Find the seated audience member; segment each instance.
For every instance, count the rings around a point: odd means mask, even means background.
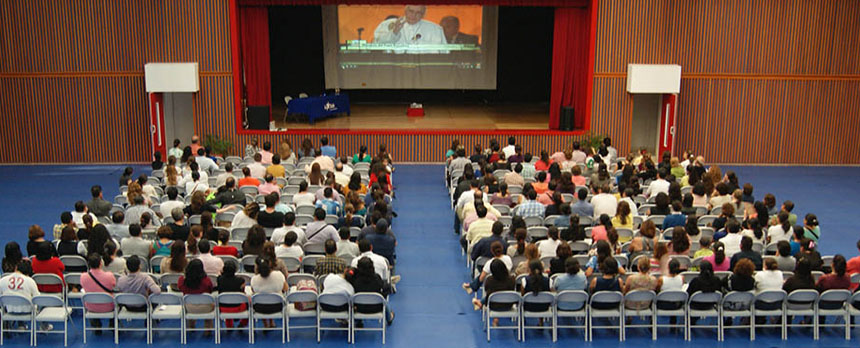
[[[390,287],[377,272],[375,262],[368,257],[361,257],[353,261],[356,262],[355,273],[352,279],[352,285],[356,293],[366,292],[377,293],[386,296],[390,293]],[[359,313],[376,313],[383,309],[381,304],[377,305],[365,305],[357,304],[354,310]],[[389,306],[385,306],[387,324],[390,326],[394,318],[394,314],[391,310]]]
[[[591,231],[591,237],[593,243],[601,240],[607,240],[607,232],[609,228],[613,228],[610,217],[606,214],[602,214],[598,219],[599,223],[598,225],[593,227]]]
[[[266,169],[266,174],[271,175],[276,178],[284,178],[286,175],[286,170],[281,163],[281,157],[276,155],[272,157],[272,165]]]
[[[185,242],[177,239],[171,246],[169,256],[162,259],[160,266],[161,273],[183,273],[188,265],[188,260],[186,257],[186,251]]]
[[[256,266],[257,274],[252,277],[251,282],[251,288],[254,293],[272,293],[282,295],[288,291],[289,286],[283,273],[274,270],[270,260],[259,256],[256,260]],[[271,304],[264,304],[258,303],[254,305],[254,311],[265,314],[280,313],[283,309],[283,304],[279,303]],[[263,322],[265,328],[273,328],[274,324],[272,319],[265,319]]]
[[[259,225],[254,225],[249,229],[245,239],[242,244],[242,255],[260,255],[262,252],[263,246],[266,241],[266,234],[264,229]]]
[[[725,250],[726,248],[722,242],[716,242],[713,247],[714,253],[711,255],[703,258],[703,263],[705,262],[710,263],[714,271],[729,271],[731,264],[731,260],[727,256]]]
[[[341,227],[338,231],[339,238],[337,241],[337,252],[336,256],[340,258],[347,258],[347,257],[351,259],[357,257],[360,253],[358,246],[356,243],[350,241],[350,229],[347,227]]]
[[[544,273],[543,263],[539,260],[531,260],[528,265],[529,272],[525,279],[521,293],[524,295],[530,292],[536,295],[541,292],[550,291],[550,282],[548,277]],[[551,304],[548,303],[544,304],[526,303],[524,306],[524,310],[531,311],[546,311]]]
[[[845,257],[841,253],[834,256],[831,268],[831,272],[820,277],[816,283],[816,289],[820,292],[822,292],[833,289],[850,289],[852,285],[850,277],[846,272],[847,264]],[[828,309],[835,309],[840,307],[833,308],[830,304]]]
[[[90,293],[111,293],[116,286],[116,279],[113,273],[106,271],[102,269],[103,261],[102,256],[97,253],[92,253],[87,257],[87,261],[89,269],[86,273],[81,274],[80,280],[83,292]],[[83,303],[88,311],[97,313],[114,312],[114,303],[108,303],[98,304],[92,303]],[[101,328],[102,324],[101,319],[91,319],[90,326],[96,328]],[[95,332],[100,335],[100,330]]]
[[[215,289],[210,279],[205,273],[202,262],[197,258],[188,263],[183,275],[178,278],[178,287],[183,295],[196,294],[211,294]],[[214,305],[210,304],[190,304],[186,303],[185,307],[186,313],[209,313],[214,309]],[[212,328],[212,320],[205,320],[205,328]],[[195,323],[192,319],[188,324],[191,328],[195,327]]]
[[[206,239],[201,239],[197,242],[199,254],[197,257],[203,263],[204,269],[207,274],[221,274],[224,264],[223,260],[218,257],[211,254],[211,246],[210,242]]]
[[[735,208],[733,204],[729,203],[725,203],[722,207],[720,215],[712,222],[711,227],[713,227],[715,231],[719,231],[725,227],[729,221],[735,221]],[[715,233],[715,239],[717,240],[721,239],[725,234]]]
[[[749,259],[753,264],[756,270],[760,270],[762,266],[762,261],[761,254],[752,250],[753,242],[751,238],[744,235],[741,240],[740,247],[740,251],[734,254],[731,259],[731,268],[734,269],[736,264],[743,259]]]
[[[794,255],[795,259],[805,258],[809,260],[811,269],[813,271],[822,271],[823,263],[820,253],[816,249],[817,245],[814,241],[807,239],[803,239],[800,244],[800,251]]]
[[[216,256],[225,255],[236,257],[238,258],[239,254],[238,249],[234,246],[228,244],[230,237],[230,232],[223,230],[219,230],[218,240],[219,244],[213,247],[211,253]]]
[[[692,280],[686,290],[689,295],[693,294],[700,291],[706,293],[721,292],[723,286],[723,282],[719,277],[715,276],[713,267],[711,263],[703,262],[700,266],[700,270],[699,275]],[[700,310],[708,308],[695,303],[691,304],[691,308]]]
[[[62,230],[66,227],[70,226],[77,231],[78,228],[76,224],[74,223],[70,212],[66,211],[61,213],[60,217],[61,223],[59,224],[55,224],[53,228],[53,233],[54,239],[58,239],[60,237]],[[78,239],[84,239],[83,237]]]
[[[559,231],[557,227],[553,226],[548,228],[547,238],[536,243],[540,254],[543,257],[556,257],[556,251],[561,244],[567,244],[559,239]]]
[[[373,263],[373,267],[376,273],[383,279],[389,279],[390,269],[386,258],[373,252],[373,245],[367,240],[362,238],[358,243],[360,254],[351,261],[351,267],[356,268],[359,259],[366,258],[370,259]],[[392,282],[396,282],[395,277],[399,280],[399,276],[391,276]]]
[[[304,252],[300,246],[296,244],[297,240],[297,235],[293,232],[288,232],[285,237],[282,244],[277,246],[275,249],[275,253],[278,258],[287,257],[292,257],[300,260],[304,257]]]
[[[182,211],[176,208],[171,212],[171,216],[175,222],[169,223],[167,225],[172,231],[171,239],[176,240],[180,240],[184,241],[187,240],[190,233],[190,228],[187,224],[185,219],[185,215]]]
[[[504,244],[506,242],[502,236],[502,232],[504,231],[504,224],[498,221],[493,223],[491,236],[483,238],[473,245],[471,250],[470,257],[473,261],[477,260],[480,256],[489,257],[493,257],[490,246],[497,241]]]
[[[35,256],[32,260],[32,270],[34,274],[52,274],[57,275],[60,279],[64,279],[63,275],[65,270],[65,267],[58,257],[54,256],[54,251],[52,245],[47,242],[38,245]],[[63,284],[38,284],[39,291],[50,293],[63,293]]]
[[[219,189],[214,198],[205,202],[209,205],[215,205],[220,204],[221,207],[224,208],[230,205],[244,205],[246,201],[246,195],[235,187],[235,180],[232,176],[227,178],[223,188]],[[219,209],[218,213],[224,211],[223,209]]]
[[[178,190],[172,186],[168,186],[165,191],[167,195],[168,200],[161,203],[160,208],[158,212],[160,216],[165,217],[172,216],[173,209],[178,208],[181,210],[184,210],[186,206],[183,200],[178,199]],[[244,194],[242,198],[244,201]]]
[[[329,274],[333,274],[337,275],[343,273],[347,266],[343,259],[339,258],[337,255],[337,242],[333,240],[328,240],[324,243],[325,255],[323,258],[318,260],[314,269],[314,276],[318,277],[319,276]]]
[[[245,293],[245,279],[236,276],[238,265],[234,262],[229,262],[224,264],[221,274],[217,278],[217,286],[215,290],[220,293],[233,292]],[[247,303],[243,303],[238,305],[219,304],[219,311],[223,313],[237,313],[247,310]],[[228,329],[233,327],[233,319],[227,319],[226,322]],[[239,326],[247,325],[247,319],[241,319]]]
[[[150,252],[152,256],[169,256],[173,242],[172,235],[172,230],[167,226],[161,226],[157,231],[156,235],[157,239],[152,243]],[[153,265],[153,267],[158,267],[158,265]]]
[[[772,226],[768,227],[767,232],[767,238],[769,243],[777,243],[781,241],[785,241],[787,242],[792,238],[793,234],[793,229],[788,220],[788,213],[784,212],[778,212],[777,219],[778,223]]]
[[[568,243],[563,242],[558,245],[555,253],[555,257],[550,261],[550,265],[549,274],[552,275],[565,272],[565,263],[567,259],[572,257],[573,255],[572,251]]]
[[[254,162],[248,164],[246,168],[248,168],[250,172],[250,176],[253,178],[263,178],[266,172],[266,168],[262,162],[262,154],[258,153],[254,155]],[[244,169],[243,172],[244,174]]]
[[[713,255],[713,250],[711,249],[713,242],[712,238],[709,236],[702,236],[699,241],[700,245],[700,249],[695,252],[693,256],[694,260],[696,258],[708,256]]]
[[[791,250],[791,244],[787,241],[784,240],[777,242],[777,252],[775,260],[777,261],[780,270],[785,272],[786,271],[793,272],[797,261],[792,255]]]
[[[788,293],[790,293],[795,290],[802,289],[816,289],[814,279],[811,273],[811,266],[809,260],[806,258],[802,258],[798,260],[794,270],[794,275],[788,278],[783,284],[782,289]]]
[[[251,202],[246,205],[243,210],[236,213],[231,223],[231,228],[249,228],[257,224],[257,220],[259,213],[260,209],[259,204],[255,202]]]
[[[273,192],[279,192],[280,188],[274,181],[274,176],[271,174],[266,174],[264,179],[265,183],[258,186],[258,193],[263,195],[267,195]]]
[[[609,217],[613,217],[616,215],[617,205],[617,199],[611,193],[609,184],[604,184],[606,185],[599,186],[597,190],[598,193],[592,198],[591,203],[593,207],[593,218],[596,219],[605,214]]]
[[[130,256],[135,255],[143,259],[148,259],[151,251],[152,243],[149,241],[145,240],[141,237],[142,231],[140,225],[135,223],[133,223],[128,226],[130,236],[121,240],[121,248],[123,256]]]
[[[662,192],[661,192],[656,195],[654,203],[655,203],[655,206],[649,209],[648,215],[662,215],[666,216],[671,214],[670,200],[668,195]]]
[[[525,201],[517,206],[514,210],[514,215],[519,216],[524,218],[534,216],[543,218],[545,214],[545,206],[537,201],[536,202],[537,194],[534,190],[530,190],[524,194]]]
[[[95,221],[97,221],[97,216],[89,212],[87,205],[82,201],[77,201],[75,204],[75,211],[71,212],[72,218],[76,225],[81,226],[83,225],[83,219],[82,221],[83,216],[89,216]]]
[[[307,237],[307,243],[311,244],[322,245],[327,240],[337,240],[340,238],[336,229],[331,225],[325,222],[326,212],[323,208],[316,208],[314,212],[314,221],[310,223],[306,226],[305,233]]]
[[[108,216],[112,207],[111,203],[103,199],[103,194],[101,185],[95,185],[91,187],[91,193],[92,199],[88,202],[86,204],[88,211],[95,215],[97,217],[104,217]]]
[[[138,256],[133,255],[127,259],[126,265],[128,274],[118,278],[116,286],[118,291],[122,293],[140,294],[148,298],[152,294],[161,294],[161,288],[149,275],[140,272],[141,261]],[[146,306],[141,307],[127,306],[128,311],[139,312],[146,312]]]
[[[810,213],[805,216],[804,223],[804,238],[809,239],[817,243],[818,243],[821,234],[818,221],[816,215]]]
[[[741,258],[734,266],[732,274],[725,279],[724,286],[726,292],[735,291],[751,291],[755,290],[755,279],[753,275],[755,271],[753,262],[746,258]]]
[[[764,260],[764,270],[756,272],[754,277],[755,279],[755,289],[757,293],[769,290],[781,290],[784,281],[783,272],[779,269],[779,265],[776,259],[772,257],[769,257]]]
[[[617,261],[611,257],[607,257],[600,266],[601,276],[592,279],[589,288],[591,295],[601,291],[612,291],[623,292],[623,285],[621,279],[618,275],[618,271],[619,267]],[[592,306],[598,309],[606,309],[613,308],[617,305],[603,303],[597,304],[597,303]]]
[[[32,270],[29,263],[3,262],[3,275],[0,279],[0,295],[17,295],[22,296],[28,299],[41,295],[41,293],[35,281],[31,278]],[[27,314],[32,313],[33,309],[31,306],[21,305],[7,305],[4,310],[9,314]],[[51,329],[44,325],[41,329]]]
[[[596,254],[591,257],[585,267],[586,268],[585,275],[586,277],[590,277],[595,271],[599,271],[601,266],[604,263],[605,259],[614,259],[612,251],[610,244],[607,241],[604,240],[596,242]],[[625,272],[623,268],[619,268],[614,274],[618,274],[619,273],[624,274]]]
[[[345,185],[341,185],[343,186],[344,194],[347,195],[353,192],[360,194],[367,194],[368,188],[366,184],[362,182],[361,178],[361,174],[357,172],[353,172],[349,179],[348,183]]]
[[[106,227],[110,235],[114,238],[120,240],[129,236],[128,224],[137,222],[130,221],[129,223],[125,223],[125,216],[124,212],[119,210],[114,212],[111,218],[112,224],[107,224]],[[90,217],[85,217],[86,219]]]
[[[323,199],[316,202],[316,207],[324,209],[327,215],[342,216],[342,207],[339,201],[338,201],[333,198],[333,194],[334,190],[330,187],[324,188]]]
[[[846,266],[846,271],[849,275],[853,274],[860,273],[860,255],[858,255],[848,260]],[[860,251],[860,241],[859,239],[856,245],[858,251]]]
[[[489,271],[489,276],[485,277],[483,286],[484,290],[482,299],[473,298],[472,301],[475,310],[480,310],[487,302],[487,298],[492,294],[499,291],[511,291],[515,290],[515,279],[510,273],[509,267],[500,259],[495,259],[487,263]],[[497,303],[490,307],[494,310],[509,310],[513,304],[509,304]],[[498,325],[498,320],[494,319],[494,325]]]
[[[625,201],[620,201],[617,207],[615,216],[611,219],[611,223],[613,227],[633,230],[633,220],[630,205]],[[664,224],[665,227],[665,221]]]
[[[672,209],[672,214],[667,215],[664,219],[662,226],[663,230],[677,226],[685,226],[686,222],[686,216],[682,212],[682,205],[680,201],[675,201],[671,203]]]
[[[637,265],[638,269],[637,273],[629,275],[626,280],[624,288],[626,293],[637,290],[652,291],[657,292],[660,288],[660,284],[657,278],[656,278],[649,273],[649,260],[646,258],[640,258]],[[650,302],[637,302],[631,303],[629,302],[626,304],[628,309],[644,309],[650,307]]]
[[[719,240],[721,241],[725,247],[726,251],[726,255],[730,257],[736,253],[740,251],[740,243],[743,237],[740,233],[740,224],[734,220],[730,220],[726,225],[726,235]]]
[[[46,244],[53,249],[53,245],[45,240],[45,234],[41,227],[37,225],[31,225],[28,230],[28,242],[26,248],[29,257],[35,256],[41,244]],[[55,250],[52,254],[56,254]]]
[[[270,228],[272,229],[282,227],[284,219],[284,214],[275,210],[275,206],[278,202],[277,192],[273,194],[269,194],[264,197],[266,208],[258,213],[257,219],[257,223],[264,228]]]
[[[587,280],[582,271],[579,262],[575,259],[571,257],[566,260],[564,264],[565,268],[565,273],[557,277],[552,285],[554,291],[573,290],[585,290],[587,286]],[[579,308],[564,308],[559,304],[560,308],[564,310],[576,310]]]
[[[202,215],[206,213],[216,213],[217,209],[214,205],[208,204],[206,200],[206,195],[202,192],[194,192],[191,197],[191,204],[186,207],[183,211],[186,215],[190,216],[197,215]]]
[[[112,241],[107,241],[104,245],[103,268],[107,271],[111,272],[118,275],[123,275],[127,273],[126,262],[124,258],[117,256],[118,246]]]
[[[224,173],[219,174],[216,178],[215,188],[225,186],[227,179],[232,178],[234,179],[234,187],[236,186],[235,177],[233,173],[234,167],[232,163],[228,162],[224,166]]]
[[[253,177],[250,168],[246,167],[242,169],[242,172],[244,176],[243,178],[239,179],[238,186],[239,187],[249,186],[253,186],[257,187],[261,184],[257,178]]]
[[[395,248],[396,246],[396,239],[390,234],[388,222],[386,219],[379,219],[376,224],[376,228],[375,233],[366,235],[365,237],[371,244],[375,253],[386,258],[389,264],[394,266],[396,258]]]
[[[58,256],[74,255],[79,256],[78,251],[78,242],[76,233],[74,227],[68,226],[63,229],[61,234],[60,241],[57,245],[57,250]]]

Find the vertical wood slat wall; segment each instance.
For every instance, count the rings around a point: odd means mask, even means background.
[[[632,96],[625,91],[627,63],[680,64],[683,71],[679,104],[679,118],[676,136],[679,151],[688,150],[704,155],[708,161],[730,163],[800,163],[855,164],[860,162],[860,149],[853,140],[860,136],[860,23],[860,4],[855,0],[827,1],[777,0],[749,1],[717,1],[618,0],[601,2],[598,12],[592,127],[595,131],[610,134],[623,152],[629,149],[633,105]]]
[[[610,135],[621,152],[628,150],[631,131],[632,99],[625,91],[627,63],[679,63],[684,69],[679,103],[678,146],[705,155],[710,161],[756,163],[857,163],[860,159],[860,149],[851,142],[860,135],[860,8],[856,0],[827,1],[769,0],[754,2],[732,1],[607,0],[599,3],[591,131]],[[0,163],[67,162],[124,162],[149,160],[148,115],[142,68],[149,61],[199,61],[202,87],[195,99],[195,130],[200,134],[214,134],[234,140],[236,153],[253,137],[278,143],[283,136],[236,135],[233,107],[228,0],[161,0],[95,1],[73,0],[43,1],[7,0],[0,2],[0,100],[4,112],[0,116]],[[367,144],[373,152],[379,143],[386,143],[398,161],[421,162],[438,161],[455,137],[468,148],[493,138],[503,141],[508,135],[333,135],[328,136],[343,153],[355,153],[359,144]],[[528,151],[560,148],[575,136],[516,135]],[[294,144],[306,135],[287,135]],[[318,135],[308,135],[317,144]]]

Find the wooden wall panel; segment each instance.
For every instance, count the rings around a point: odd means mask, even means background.
[[[627,63],[680,64],[683,70],[676,135],[678,151],[690,150],[713,162],[740,163],[857,164],[860,160],[860,148],[845,140],[860,137],[860,34],[860,2],[853,0],[830,1],[773,0],[755,1],[728,1],[610,0],[599,3],[592,122],[592,130],[610,134],[623,152],[629,151],[629,131],[632,97],[625,92]],[[608,126],[614,122],[622,123],[617,126]]]

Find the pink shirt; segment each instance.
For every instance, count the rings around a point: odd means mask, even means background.
[[[573,176],[572,179],[573,184],[577,186],[586,186],[586,179],[584,176],[578,175],[580,176]]]
[[[729,257],[726,257],[721,264],[717,264],[715,260],[715,254],[713,255],[707,256],[703,258],[703,261],[706,261],[712,264],[714,272],[715,271],[728,271],[730,267],[731,261]]]
[[[84,292],[95,293],[108,293],[89,275],[91,274],[105,287],[109,289],[114,289],[116,285],[116,279],[112,273],[99,269],[95,269],[81,275],[81,279],[80,279]],[[113,303],[107,303],[105,304],[85,304],[87,309],[94,312],[108,312],[113,311]]]
[[[594,243],[600,240],[607,240],[608,242],[607,232],[605,226],[601,225],[599,225],[592,228],[591,233],[592,243]]]
[[[271,183],[264,183],[266,184],[259,185],[258,188],[258,193],[262,195],[267,195],[270,193],[275,192],[279,192],[279,186],[275,184]]]
[[[479,219],[476,212],[473,210],[468,213],[464,219],[463,224],[463,230],[468,231],[468,229],[471,223]],[[492,221],[497,221],[498,219],[494,214],[490,213],[486,214],[486,218]]]
[[[272,161],[273,153],[270,152],[265,150],[262,150],[258,153],[260,153],[262,158],[261,161],[262,164],[272,164]]]

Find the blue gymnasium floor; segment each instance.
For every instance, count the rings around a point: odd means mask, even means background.
[[[399,214],[394,227],[399,239],[397,273],[403,276],[396,295],[391,297],[391,304],[396,314],[395,324],[388,330],[387,347],[490,347],[482,330],[479,313],[472,310],[469,298],[458,286],[468,278],[458,247],[457,238],[452,232],[452,216],[442,179],[442,167],[438,165],[400,165],[395,176],[397,191],[396,209]],[[857,254],[855,246],[858,237],[853,224],[860,206],[860,167],[727,167],[738,173],[742,183],[751,181],[755,186],[755,196],[760,198],[767,192],[775,193],[778,201],[789,199],[796,203],[795,212],[801,217],[808,212],[815,212],[821,222],[823,235],[821,249],[822,254],[842,253],[849,257]],[[109,200],[118,193],[117,181],[123,166],[2,166],[0,170],[0,181],[5,185],[0,199],[0,236],[4,241],[15,240],[24,246],[28,225],[36,223],[49,232],[62,210],[71,210],[76,200],[89,200],[89,186],[98,183],[105,187],[105,197]],[[604,347],[653,347],[671,345],[687,347],[699,346],[752,347],[858,347],[860,340],[844,341],[842,332],[823,330],[820,341],[812,341],[811,331],[794,330],[789,332],[790,341],[780,341],[778,332],[759,330],[756,341],[749,342],[747,331],[727,331],[725,342],[715,341],[715,332],[702,330],[693,333],[693,341],[685,342],[682,335],[661,330],[655,342],[646,331],[628,330],[626,343],[618,343],[616,332],[596,331],[593,343],[583,343],[581,332],[559,331],[559,342],[552,344],[549,332],[528,331],[526,343],[518,343],[513,332],[493,331],[494,346],[547,347],[579,346]],[[378,347],[382,343],[379,333],[357,333],[357,347]],[[315,335],[308,330],[293,332],[292,342],[286,345],[306,346],[315,344]],[[346,334],[330,332],[323,335],[322,347],[345,347]],[[247,347],[247,336],[231,333],[222,335],[222,346]],[[121,344],[127,347],[145,346],[143,333],[122,333]],[[87,347],[114,347],[111,335],[95,336],[90,333]],[[78,318],[70,329],[70,347],[81,347],[81,322]],[[188,336],[188,346],[202,347],[214,341],[197,333]],[[279,344],[280,334],[257,335],[257,346]],[[154,336],[154,344],[178,344],[177,333]],[[39,345],[56,346],[62,343],[61,337],[40,335]],[[27,337],[20,335],[6,338],[6,346],[26,346]],[[148,172],[144,166],[135,166],[136,173]],[[853,337],[860,335],[860,330],[854,330]]]

